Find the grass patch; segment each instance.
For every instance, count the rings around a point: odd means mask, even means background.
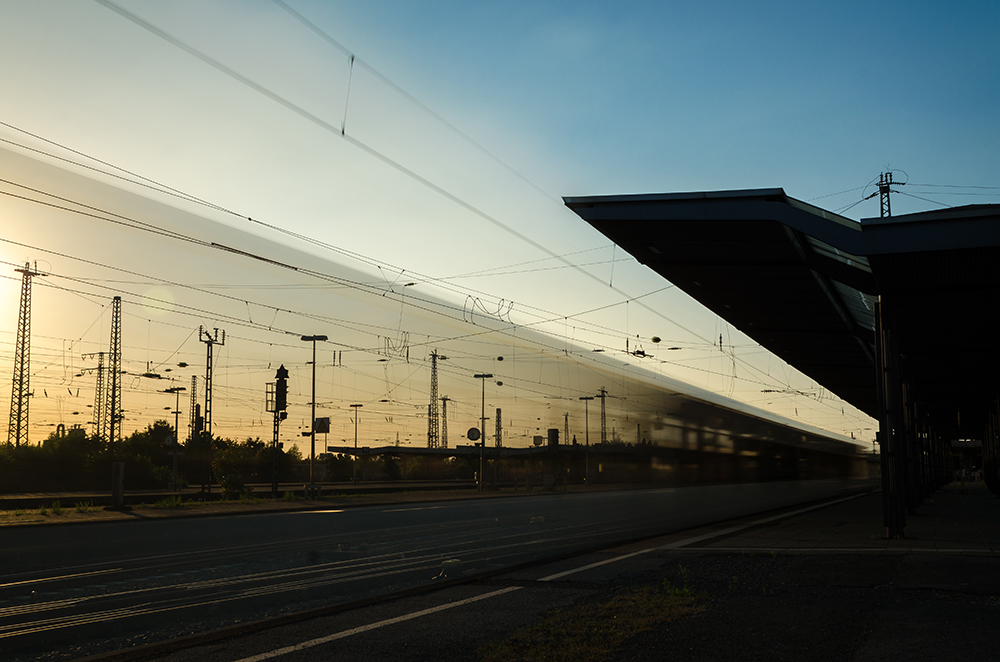
[[[479,650],[479,659],[485,662],[508,662],[512,660],[558,662],[587,662],[601,660],[629,639],[662,623],[703,612],[704,608],[695,596],[677,594],[670,591],[643,587],[619,593],[605,602],[591,603],[551,612],[530,628],[518,631],[507,640],[490,644]]]
[[[62,515],[63,511],[62,507],[59,501],[54,501],[51,505],[51,510],[53,515]]]
[[[92,512],[96,509],[95,508],[92,501],[80,501],[75,504],[75,508],[78,513],[84,514]]]
[[[296,501],[297,499],[295,495],[292,491],[285,491],[283,498],[284,501]]]
[[[681,587],[674,587],[670,581],[665,579],[663,583],[663,589],[666,594],[678,597],[691,597],[693,594],[689,584],[688,572],[686,568],[679,564],[678,567],[681,580]]]
[[[47,517],[49,514],[47,507],[43,504],[39,509],[39,515],[43,517]]]
[[[179,495],[170,496],[160,500],[150,505],[149,508],[160,509],[176,509],[184,507],[184,503]]]

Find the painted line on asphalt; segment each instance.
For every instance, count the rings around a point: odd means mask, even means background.
[[[541,582],[549,582],[569,575],[574,574],[615,562],[658,550],[658,548],[652,547],[604,560],[544,577],[538,580]]]
[[[714,531],[684,539],[658,547],[652,547],[607,559],[544,577],[537,581],[548,582],[591,569],[655,551],[672,550],[709,539],[728,535],[749,528],[794,516],[860,497],[869,493],[863,493],[808,507],[758,520],[717,531]]]
[[[331,509],[329,510],[319,510],[297,511],[291,511],[290,515],[291,514],[320,514],[341,513],[345,511],[342,509]]]
[[[446,506],[424,506],[420,507],[415,507],[399,508],[382,510],[381,512],[387,513],[394,512],[408,512],[415,511],[434,510],[446,508]]]
[[[513,586],[422,610],[347,630],[253,656],[240,659],[235,662],[258,662],[298,651],[303,650],[348,637],[446,610],[520,590],[522,586]]]
[[[112,568],[109,569],[58,576],[45,577],[8,583],[0,584],[0,588],[29,584],[53,581],[105,574],[119,571],[122,568]]]
[[[698,547],[685,549],[685,551],[712,552],[720,552],[793,553],[798,554],[811,552],[829,554],[841,553],[862,554],[906,554],[917,553],[940,554],[968,554],[989,555],[996,554],[997,550],[989,548],[943,548],[939,549],[929,548],[855,547],[818,547],[814,548],[808,547],[793,548],[789,547]]]

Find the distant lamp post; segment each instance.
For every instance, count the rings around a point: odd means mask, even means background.
[[[480,438],[480,469],[478,479],[479,485],[478,487],[481,492],[484,488],[485,462],[485,379],[493,379],[493,374],[487,374],[475,374],[473,378],[482,379],[482,396],[481,415]]]
[[[312,367],[311,410],[311,422],[309,435],[311,440],[311,446],[309,472],[310,483],[309,490],[311,496],[315,489],[314,473],[315,455],[315,421],[316,399],[315,395],[316,373],[316,341],[328,341],[327,335],[312,335],[310,336],[301,336],[301,340],[305,342],[312,342]]]
[[[353,482],[357,484],[357,462],[358,458],[357,454],[358,448],[358,427],[359,409],[363,407],[363,404],[351,404],[350,407],[354,409],[354,422],[355,432],[354,445],[353,478]]]
[[[174,448],[170,451],[173,456],[173,467],[172,480],[170,486],[171,491],[178,491],[177,472],[177,457],[180,452],[179,447],[179,416],[180,412],[179,407],[179,394],[187,390],[186,387],[172,387],[161,391],[164,393],[174,393],[176,398],[175,407],[173,413],[175,415],[174,438]]]
[[[585,441],[586,445],[585,456],[585,483],[589,486],[589,406],[589,401],[596,399],[592,396],[582,396],[578,399],[584,401],[585,405]]]

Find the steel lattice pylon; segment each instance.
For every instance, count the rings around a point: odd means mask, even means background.
[[[441,429],[440,448],[448,448],[447,406],[447,402],[451,399],[446,396],[442,396],[440,399],[442,404],[441,417]]]
[[[40,274],[27,263],[24,268],[15,271],[22,274],[22,285],[15,353],[8,437],[8,443],[18,446],[23,442],[28,444],[29,403],[30,395],[30,329],[31,307],[31,277]]]
[[[197,406],[197,375],[192,375],[190,391],[190,409],[189,432],[188,440],[194,439],[196,430]]]
[[[891,217],[890,192],[890,186],[898,183],[893,181],[892,172],[880,174],[878,187],[880,198],[880,217]]]
[[[105,412],[106,423],[104,427],[108,434],[108,443],[112,448],[116,448],[121,439],[122,409],[121,394],[122,390],[121,377],[121,297],[116,295],[113,299],[111,336],[107,380],[107,405]]]
[[[218,328],[214,328],[214,334],[209,333],[204,327],[199,327],[199,340],[207,345],[206,367],[205,386],[205,405],[203,414],[204,422],[204,430],[210,437],[212,433],[212,391],[213,357],[214,345],[224,346],[225,342],[225,331],[223,330],[220,341]]]
[[[447,357],[439,355],[435,349],[431,354],[431,370],[430,399],[428,407],[428,423],[427,448],[438,448],[440,443],[439,428],[438,405],[438,382],[437,363],[438,359],[445,360]]]
[[[98,352],[98,365],[96,371],[96,378],[94,408],[93,419],[94,420],[95,432],[98,438],[103,440],[107,431],[105,424],[105,406],[107,402],[105,387],[105,377],[104,352]]]

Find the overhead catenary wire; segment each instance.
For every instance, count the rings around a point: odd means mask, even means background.
[[[949,191],[937,191],[931,192],[917,191],[921,193],[939,195],[989,197],[1000,197],[1000,193],[990,193],[989,191],[1000,191],[1000,186],[918,183],[909,182],[907,174],[907,181],[898,183],[906,185],[909,190],[924,188],[947,189]],[[892,192],[950,209],[955,206],[909,192],[893,188]],[[856,187],[812,198],[809,202],[860,190],[865,191],[879,180],[876,176],[863,187]],[[834,210],[834,213],[842,214],[863,202],[875,196],[877,192],[870,195],[863,194],[859,200]],[[902,172],[905,176],[905,172],[894,168],[893,172]]]
[[[533,380],[521,379],[522,384],[521,388],[525,390],[529,393],[533,393],[536,395],[545,395],[546,391],[537,391],[534,389],[530,389],[523,385],[526,383],[536,383],[542,387],[557,388],[559,385],[550,384],[545,382]],[[716,371],[705,371],[726,376],[732,376],[724,373],[716,373]],[[741,381],[756,381],[758,380],[748,380],[744,378],[740,378]],[[462,372],[455,372],[456,376],[461,376]],[[286,345],[286,347],[299,347],[296,345]],[[557,348],[549,348],[551,351]],[[56,288],[60,290],[65,288]],[[758,381],[758,383],[764,384]],[[148,301],[146,305],[148,306]]]
[[[466,334],[463,336],[459,336],[459,338],[465,337],[466,338],[471,337],[477,335],[484,335],[488,334],[497,333],[498,331],[494,329],[488,329],[478,332],[470,334]],[[252,327],[250,328],[260,328],[259,325],[248,324],[244,323],[241,319],[237,318],[233,318],[233,322],[239,324]],[[233,297],[226,295],[217,295],[219,296],[224,296],[231,299],[242,302],[245,302],[245,300],[238,297]],[[617,302],[609,305],[600,307],[598,308],[604,308],[611,307],[615,305],[620,305],[621,302]],[[195,314],[199,316],[203,315],[208,311],[197,311]],[[585,314],[593,311],[599,309],[597,308],[588,311],[584,311],[580,314]],[[562,318],[561,315],[559,318],[555,318],[551,320],[542,320],[545,321],[555,321]],[[147,299],[144,303],[148,308],[150,304]],[[363,351],[372,351],[370,350],[364,350],[364,348],[358,347],[354,349],[360,349]],[[751,381],[740,378],[740,381]],[[283,333],[289,334],[289,331],[285,330]],[[65,289],[69,291],[73,291],[66,288],[59,288],[61,289]],[[555,347],[550,347],[549,350],[555,349]],[[314,316],[321,319],[323,319],[319,316]],[[218,293],[209,293],[216,295]],[[537,342],[532,344],[538,344]],[[656,293],[654,292],[648,294]],[[505,333],[501,331],[500,333]],[[686,366],[689,368],[691,366]],[[168,307],[163,309],[170,308]]]
[[[996,190],[1000,191],[1000,186],[967,185],[943,184],[912,183],[911,183],[907,184],[912,187],[925,187],[948,188],[971,189],[977,189]]]
[[[347,86],[347,92],[345,98],[344,112],[341,127],[342,136],[346,134],[346,125],[349,107],[351,84],[353,77],[353,73],[355,58],[353,54],[349,58],[349,70]]]
[[[572,265],[566,265],[569,266],[573,266],[574,268],[578,268],[578,266]],[[611,304],[614,305],[618,305],[616,304]],[[554,255],[553,257],[555,257]]]
[[[934,204],[939,205],[946,208],[950,208],[953,206],[948,204],[914,195],[904,191],[897,191],[892,192],[910,197]]]
[[[920,191],[923,193],[937,195],[960,196],[964,196],[987,197],[996,198],[1000,197],[1000,193],[991,193],[969,192],[937,192],[939,191],[928,192]],[[912,186],[910,190],[914,190]]]
[[[79,213],[93,218],[148,231],[179,240],[214,249],[222,250],[257,259],[327,280],[343,286],[365,289],[371,293],[377,292],[383,296],[385,292],[366,284],[337,277],[332,277],[317,271],[286,264],[223,245],[162,228],[158,226],[93,206],[82,203],[9,180],[0,179],[9,184],[44,196],[53,198],[69,205],[81,206],[85,211],[0,190],[0,194],[74,213]],[[619,331],[591,323],[585,320],[578,320],[583,324],[587,325],[592,329],[604,330],[611,334],[619,334]],[[533,307],[529,307],[559,319],[564,316]],[[191,286],[164,280],[171,285],[190,288]],[[657,291],[668,289],[673,285],[669,285]],[[628,300],[638,299],[648,295],[643,295]]]
[[[818,200],[836,196],[855,191],[862,190],[866,187],[860,186],[833,193],[831,193],[812,198],[807,201],[812,202]]]
[[[849,210],[865,201],[865,199],[860,199],[850,204],[835,210],[835,213],[841,214]]]
[[[178,304],[146,296],[142,300],[143,305],[152,309],[177,312],[198,318],[213,317],[217,320],[237,325],[260,330],[265,330],[262,324],[245,321],[241,318],[230,315],[221,314],[217,312]],[[444,341],[449,342],[462,339],[468,339],[479,335],[508,334],[503,330],[489,328],[444,339],[440,338],[426,341],[422,344],[431,344]],[[330,318],[318,315],[287,310],[287,312],[329,323],[331,322]],[[62,257],[67,257],[111,269],[125,271],[119,268],[108,265],[101,265],[92,261],[57,253]],[[618,305],[622,302],[617,302],[584,311],[580,314],[587,314]],[[266,330],[294,336],[300,333],[284,329],[267,327]],[[245,302],[245,299],[228,295],[223,295],[207,291],[206,294],[218,296],[238,302]],[[561,316],[521,326],[526,327],[566,319],[565,317]],[[97,285],[97,287],[132,296],[136,296],[135,294],[105,285]],[[378,348],[367,348],[345,344],[346,348],[360,351],[377,352]],[[61,278],[76,282],[86,283],[86,280],[53,273],[56,278]],[[556,349],[556,345],[547,345],[535,340],[531,343],[541,348],[552,350]],[[154,279],[169,284],[190,289],[196,289],[182,284],[160,279]],[[47,284],[51,287],[69,292],[79,293],[78,290]],[[664,289],[656,290],[641,296],[648,296]],[[184,308],[184,311],[174,311],[176,307]],[[19,243],[1,239],[0,240],[10,243]],[[46,250],[33,247],[37,250]],[[128,272],[140,276],[134,272]]]
[[[561,206],[561,202],[558,198],[553,196],[457,127],[379,71],[362,59],[357,57],[352,51],[283,0],[271,0],[278,6],[287,12],[294,18],[329,44],[351,59],[352,66],[356,63],[418,108],[441,123],[445,127],[476,148],[550,201]]]
[[[405,269],[389,265],[385,262],[359,254],[311,237],[251,218],[217,204],[202,199],[87,154],[71,148],[8,123],[0,122],[2,125],[99,163],[130,176],[126,177],[39,150],[8,140],[0,139],[9,144],[54,158],[107,175],[210,208],[265,227],[294,238],[360,261],[380,269],[384,265],[402,273]],[[481,296],[495,297],[490,294],[470,288],[458,289],[447,284],[447,281],[460,277],[436,278],[410,270],[410,275],[417,278],[422,282],[428,282],[447,291],[464,294],[471,292]],[[620,334],[619,331],[584,320],[578,321],[592,329],[602,329],[612,334]],[[537,311],[548,315],[555,315],[554,312],[521,303],[518,308]],[[355,282],[360,285],[374,287],[372,283]],[[554,258],[548,257],[529,262],[546,261]],[[580,251],[556,257],[564,258],[580,252]],[[567,261],[567,267],[578,268]]]
[[[492,225],[551,257],[563,261],[594,281],[603,284],[603,279],[561,258],[558,254],[489,214],[358,139],[341,132],[327,121],[188,44],[155,25],[109,0],[93,0],[200,60],[330,133],[341,138],[365,153]],[[692,335],[708,342],[706,338],[645,304],[638,305],[654,315]],[[628,293],[611,286],[615,292],[627,297]]]

